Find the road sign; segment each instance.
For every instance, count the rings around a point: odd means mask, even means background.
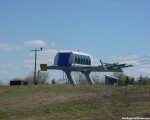
[[[41,71],[47,71],[47,64],[40,64]]]

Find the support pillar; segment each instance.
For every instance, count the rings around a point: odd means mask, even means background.
[[[76,85],[77,84],[75,80],[73,79],[71,75],[71,71],[64,71],[68,79],[71,84]]]
[[[92,78],[90,76],[90,71],[81,71],[85,76],[87,80],[90,85],[94,84],[94,82]]]

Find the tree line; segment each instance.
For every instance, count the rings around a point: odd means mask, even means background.
[[[136,79],[133,77],[129,76],[122,72],[115,72],[112,74],[112,78],[113,77],[117,78],[117,85],[119,86],[136,85],[150,85],[150,78],[148,76],[144,76],[140,75],[141,76],[137,79]],[[48,84],[56,84],[56,80],[53,78],[50,83],[48,80],[50,77],[48,72],[38,72],[36,77],[36,83],[41,85]],[[88,84],[86,78],[85,80],[85,76],[82,73],[78,72],[76,72],[73,74],[74,78],[78,84]],[[14,80],[19,80],[23,81],[27,84],[29,85],[33,85],[34,83],[34,73],[31,73],[24,78],[24,79],[17,78],[11,79]],[[101,78],[97,79],[97,76],[95,75],[93,75],[91,76],[95,83],[96,84],[104,84],[104,81],[103,81],[99,79],[103,79]],[[67,79],[65,84],[70,84],[68,80]]]
[[[49,77],[50,77],[48,73],[46,72],[38,72],[36,75],[36,84],[42,85],[46,84],[50,84],[48,82]],[[34,83],[34,72],[33,72],[29,74],[24,78],[23,79],[19,78],[14,78],[10,81],[21,81],[26,84],[29,85],[33,85]]]
[[[131,77],[122,72],[115,72],[115,74],[114,72],[112,76],[117,78],[118,80],[118,84],[119,86],[134,85],[150,85],[150,78],[148,76],[144,76],[140,75],[140,77],[135,80],[135,78],[133,77]]]

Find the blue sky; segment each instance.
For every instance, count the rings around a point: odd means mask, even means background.
[[[21,77],[23,78],[31,72],[33,71],[34,59],[34,55],[30,50],[43,46],[44,49],[43,52],[38,53],[38,65],[42,62],[48,62],[48,64],[53,64],[53,58],[58,50],[72,50],[76,51],[79,50],[83,52],[91,54],[93,56],[94,62],[99,59],[101,59],[106,62],[124,61],[135,57],[139,57],[147,55],[150,55],[150,39],[150,13],[150,0],[124,0],[126,1],[120,0],[12,0],[0,0],[0,81],[6,83],[12,78],[17,77]],[[150,65],[142,66],[136,68],[127,68],[131,70],[125,70],[128,74],[134,76],[138,76],[142,73],[144,75],[149,75],[150,71]],[[132,63],[140,64],[138,60],[132,61]]]

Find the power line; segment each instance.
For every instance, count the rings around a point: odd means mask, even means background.
[[[146,65],[150,64],[150,62],[146,62],[148,63],[137,64],[139,65],[134,65],[135,67],[140,66]]]
[[[144,60],[142,61],[138,61],[137,63],[133,63],[133,65],[139,63],[141,65],[142,64],[149,63],[150,61],[150,60]]]
[[[150,64],[150,59],[144,59],[144,58],[149,58],[150,57],[150,55],[147,55],[147,56],[142,56],[142,57],[132,58],[132,59],[125,60],[121,62],[127,62],[127,61],[138,60],[137,63],[131,63],[133,65],[133,67],[139,67],[143,65],[147,65],[147,64]],[[137,64],[138,63],[138,64]]]
[[[150,62],[147,62],[137,65],[138,66],[149,64],[150,64]]]
[[[147,65],[147,64],[150,64],[150,59],[144,59],[144,58],[149,58],[150,57],[150,55],[147,55],[147,56],[142,56],[142,57],[132,58],[132,59],[125,60],[121,62],[122,63],[122,62],[132,61],[132,60],[138,60],[137,63],[131,63],[134,67],[137,67],[137,66],[139,67],[139,66],[142,66],[142,65]],[[138,64],[137,64],[138,63]]]
[[[144,61],[139,61],[140,63],[150,61],[150,60],[142,60]]]
[[[150,62],[146,62],[141,64],[135,65],[132,66],[134,67],[139,67],[145,65],[149,65],[150,63]]]
[[[129,59],[122,61],[120,62],[124,62],[128,61],[141,59],[150,57],[150,55],[146,55],[148,56],[144,56],[135,58]]]

